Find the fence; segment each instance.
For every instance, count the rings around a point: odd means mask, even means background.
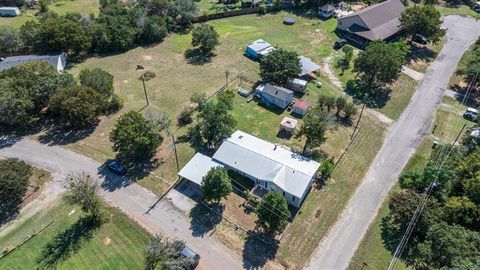
[[[260,7],[252,7],[248,8],[244,8],[236,10],[232,10],[218,13],[199,16],[195,18],[194,18],[193,22],[197,23],[224,18],[237,16],[251,14],[259,13],[260,9]],[[273,12],[291,8],[291,5],[281,5],[279,6],[273,6],[267,7],[266,12]]]

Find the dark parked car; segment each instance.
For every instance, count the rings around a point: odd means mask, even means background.
[[[339,49],[343,47],[347,42],[348,41],[344,39],[340,39],[336,41],[334,45],[334,49]]]
[[[420,34],[415,34],[414,36],[413,34],[412,40],[420,44],[425,45],[429,42],[428,41],[426,37]]]
[[[195,252],[187,246],[185,246],[181,252],[182,256],[192,260],[192,263],[191,270],[195,269],[198,265],[200,260],[200,255]]]
[[[126,168],[117,161],[113,161],[109,163],[108,164],[108,169],[112,171],[117,174],[121,175],[125,175],[127,172]]]

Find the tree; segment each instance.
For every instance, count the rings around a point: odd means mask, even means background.
[[[350,103],[347,103],[344,109],[345,118],[351,120],[351,118],[357,114],[357,108],[354,104],[349,102]]]
[[[130,111],[120,117],[114,127],[110,134],[110,140],[113,144],[113,149],[118,152],[120,156],[127,157],[131,157],[136,159],[141,158],[151,157],[152,153],[159,147],[163,140],[163,138],[159,130],[152,123],[147,120],[139,113],[134,111]]]
[[[467,197],[450,197],[446,202],[443,208],[444,219],[450,224],[457,224],[473,229],[480,229],[480,209]]]
[[[411,219],[421,199],[421,195],[411,190],[404,190],[395,193],[390,197],[389,204],[390,213],[382,219],[381,228],[381,233],[382,239],[387,249],[393,252],[396,248],[401,238],[406,230]],[[410,237],[409,243],[406,247],[403,253],[403,257],[408,265],[412,265],[418,258],[422,256],[417,246],[424,238],[431,225],[437,223],[439,220],[441,212],[438,205],[434,199],[428,199],[425,206],[424,210],[420,216],[414,228]]]
[[[169,0],[167,10],[167,21],[170,28],[171,26],[171,30],[182,30],[188,28],[192,23],[194,19],[197,14],[197,6],[195,0]]]
[[[288,223],[288,219],[291,214],[288,208],[287,200],[280,194],[276,192],[272,191],[268,191],[259,204],[256,209],[256,213],[258,217],[257,221],[257,225],[265,232],[269,234],[274,234],[282,232],[285,228]]]
[[[309,149],[320,146],[325,140],[325,133],[327,129],[327,125],[324,120],[325,118],[325,114],[319,106],[316,106],[307,113],[301,126],[296,136],[306,136],[306,141],[302,153],[305,153],[306,149]]]
[[[217,143],[222,139],[231,134],[236,122],[232,115],[229,112],[227,108],[224,103],[218,102],[206,102],[202,107],[198,115],[198,121],[197,126],[199,127],[194,130],[199,133],[197,134],[201,139],[206,141],[207,146],[211,147]]]
[[[478,170],[475,178],[468,179],[465,183],[465,192],[468,197],[475,203],[480,205],[480,174]]]
[[[285,49],[279,49],[270,53],[264,57],[260,61],[260,75],[263,80],[267,82],[279,85],[282,85],[286,83],[288,79],[296,77],[301,72],[301,68],[298,56],[296,52],[284,50]]]
[[[144,255],[145,259],[144,264],[144,270],[152,270],[159,269],[158,267],[165,259],[168,247],[168,243],[163,238],[158,235],[154,235],[156,236],[150,240],[146,246],[144,250]]]
[[[192,46],[197,48],[204,54],[209,54],[214,50],[215,46],[219,44],[219,36],[212,25],[205,24],[201,24],[194,28],[192,32]]]
[[[74,56],[88,52],[91,46],[91,38],[85,29],[81,27],[78,23],[62,18],[52,16],[43,20],[37,25],[38,29],[35,33],[33,44],[33,49],[37,52],[42,52],[62,51]]]
[[[224,104],[228,110],[232,110],[233,109],[235,94],[236,93],[231,90],[227,90],[223,91],[217,95],[217,101],[220,103]]]
[[[471,231],[457,225],[449,225],[443,222],[432,225],[427,234],[425,242],[421,244],[419,248],[422,252],[422,255],[419,259],[424,261],[429,267],[428,269],[452,269],[449,267],[458,267],[462,265],[476,265],[477,267],[463,269],[477,269],[480,256],[480,232]]]
[[[197,108],[201,109],[202,105],[206,102],[207,98],[205,93],[203,92],[194,92],[190,98],[190,102],[194,103],[195,104]]]
[[[473,47],[473,51],[465,53],[466,61],[466,65],[463,66],[459,68],[458,73],[462,75],[466,78],[467,81],[472,82],[476,76],[480,76],[480,39],[478,39]],[[476,79],[474,87],[480,85],[480,79]]]
[[[21,203],[22,199],[26,192],[29,184],[29,179],[32,174],[32,167],[24,162],[12,158],[7,159],[0,159],[0,209],[2,209],[0,216],[0,222],[3,222],[11,213],[16,211],[17,206]]]
[[[356,72],[362,87],[367,90],[377,88],[393,82],[398,78],[406,55],[408,51],[408,48],[405,43],[399,42],[388,44],[383,41],[372,41],[365,51],[360,53],[358,58],[355,60],[353,72]]]
[[[109,73],[99,68],[94,68],[92,69],[82,69],[79,74],[80,84],[94,89],[105,96],[110,97],[113,93],[113,76]]]
[[[230,179],[226,170],[220,167],[215,167],[217,168],[212,168],[202,180],[202,185],[201,189],[203,194],[204,199],[208,202],[212,201],[218,204],[222,199],[227,197],[232,191],[232,185]]]
[[[342,72],[349,69],[350,68],[350,64],[353,57],[353,48],[349,46],[345,46],[341,49],[344,53],[344,57],[340,60],[339,64],[341,68]]]
[[[160,16],[152,16],[147,18],[142,32],[142,38],[145,43],[154,43],[163,41],[164,39],[167,35],[167,24],[164,18]]]
[[[35,115],[34,110],[35,106],[31,99],[28,98],[25,94],[26,90],[15,85],[13,79],[2,79],[0,82],[0,124],[13,126],[17,125],[22,126],[27,126],[29,125],[38,119]]]
[[[418,6],[409,7],[402,13],[400,17],[401,27],[401,32],[406,36],[411,36],[416,34],[420,34],[424,36],[429,39],[429,41],[435,44],[440,41],[441,37],[445,36],[445,30],[441,28],[442,21],[440,12],[432,5],[416,5]]]
[[[98,52],[111,52],[124,51],[130,48],[135,44],[135,40],[139,30],[132,24],[126,15],[122,16],[120,15],[114,16],[102,13],[93,26],[92,33],[93,31],[93,47]]]
[[[8,26],[0,26],[0,53],[15,53],[19,51],[23,45],[20,34],[20,31],[12,27]]]
[[[84,128],[98,122],[98,116],[106,109],[107,103],[106,98],[95,90],[89,87],[74,85],[62,89],[51,96],[49,104],[48,110],[61,121],[63,125],[78,128]]]
[[[337,111],[336,112],[336,116],[339,116],[341,112],[342,111],[344,110],[348,102],[345,97],[341,96],[336,99],[336,107]]]
[[[99,192],[100,186],[96,179],[84,172],[78,174],[70,174],[66,177],[65,181],[65,185],[70,194],[72,201],[77,204],[81,206],[82,210],[88,213],[95,218],[99,218],[100,214],[101,200],[100,202]]]

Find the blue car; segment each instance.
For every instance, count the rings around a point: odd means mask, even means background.
[[[113,161],[108,164],[108,169],[117,174],[121,175],[125,175],[127,172],[126,168],[117,161]]]

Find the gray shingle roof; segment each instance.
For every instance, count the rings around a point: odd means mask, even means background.
[[[312,60],[304,56],[299,56],[299,59],[301,67],[301,73],[298,75],[301,77],[305,75],[309,74],[316,71],[320,69],[320,66],[312,61]]]
[[[404,5],[402,4],[400,0],[389,0],[384,2],[373,5],[347,16],[340,18],[339,21],[354,17],[357,17],[368,27],[366,28],[355,24],[348,30],[369,40],[385,39],[393,35],[399,31],[401,25],[399,19],[400,15],[405,9]]]
[[[290,95],[294,92],[290,90],[279,86],[268,84],[269,83],[265,84],[262,90],[261,89],[262,92],[279,99],[282,100],[287,101],[290,99]]]

